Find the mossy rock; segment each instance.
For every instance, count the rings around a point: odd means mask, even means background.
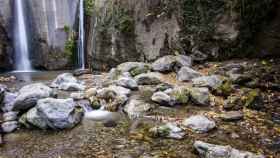
[[[133,68],[129,71],[132,76],[134,77],[143,73],[145,73],[149,72],[150,68],[149,66],[145,65],[143,68],[139,67],[137,67]]]
[[[260,90],[258,89],[252,89],[254,90],[250,90],[243,99],[242,99],[246,107],[251,109],[258,110],[262,109],[264,107],[263,103],[264,105]]]
[[[187,88],[185,89],[181,89],[175,90],[171,93],[171,97],[172,97],[176,104],[187,104],[189,102],[190,94],[189,90]]]
[[[214,93],[220,96],[229,96],[234,90],[233,85],[231,81],[226,79],[227,80],[224,80],[222,84],[215,90],[214,89]]]

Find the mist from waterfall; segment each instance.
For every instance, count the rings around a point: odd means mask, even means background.
[[[85,69],[85,62],[84,45],[84,34],[85,36],[84,27],[84,0],[80,0],[79,15],[79,35],[78,52],[78,65],[80,69]]]
[[[15,65],[16,71],[31,71],[32,69],[31,64],[29,58],[28,40],[27,35],[25,20],[24,12],[24,8],[22,2],[22,0],[15,0],[15,14],[14,33],[14,38],[15,58]]]

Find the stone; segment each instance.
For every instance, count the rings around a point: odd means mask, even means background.
[[[119,79],[118,78],[117,85],[120,86],[133,90],[134,90],[138,89],[138,85],[136,81],[134,79],[127,77],[123,77]]]
[[[188,103],[190,98],[189,88],[184,86],[178,86],[180,87],[175,87],[175,88],[169,91],[166,91],[164,92],[171,96],[171,103],[169,104],[174,105],[184,105]]]
[[[205,158],[264,158],[266,157],[262,155],[258,155],[250,152],[237,150],[228,145],[229,146],[224,146],[211,144],[200,141],[195,141],[194,146],[194,147],[198,152],[200,156],[200,157]]]
[[[195,78],[197,78],[201,76],[202,76],[202,74],[188,67],[182,67],[177,73],[177,79],[180,81],[189,81]]]
[[[176,63],[176,59],[175,56],[169,55],[162,57],[156,60],[152,65],[152,67],[153,71],[164,72],[168,72],[173,71],[174,67]]]
[[[242,108],[244,105],[242,100],[241,97],[237,96],[229,96],[225,101],[223,107],[225,110],[238,110],[242,109]]]
[[[86,90],[85,93],[85,97],[89,99],[90,98],[93,96],[96,96],[97,94],[97,88],[90,88]]]
[[[243,119],[244,116],[242,112],[240,111],[228,111],[230,112],[225,112],[220,115],[221,119],[225,121],[237,121]]]
[[[192,65],[192,58],[188,56],[184,55],[178,55],[174,58],[176,58],[176,69],[180,69],[182,67],[191,67]]]
[[[90,102],[92,102],[92,106],[97,107],[100,105],[104,107],[105,109],[113,112],[117,111],[119,107],[125,104],[128,99],[128,97],[131,92],[130,90],[123,87],[117,86],[112,86],[98,90],[97,94],[97,98],[92,97],[93,100]]]
[[[63,83],[59,85],[58,89],[68,91],[81,91],[85,90],[86,87],[83,85],[79,83]]]
[[[156,85],[161,83],[161,74],[159,73],[154,72],[150,72],[150,73],[141,74],[136,76],[135,79],[139,86],[140,85]]]
[[[132,76],[136,76],[142,74],[142,73],[146,73],[151,70],[151,66],[148,64],[140,62],[127,62],[123,63],[117,66],[117,70],[121,73],[120,74],[126,73],[124,72],[129,72]]]
[[[171,84],[165,83],[161,83],[163,84],[160,84],[156,86],[156,90],[154,91],[166,91],[168,89],[173,89],[174,88]]]
[[[18,112],[17,112],[9,111],[11,112],[7,112],[3,114],[3,121],[5,122],[18,120],[17,119]]]
[[[91,74],[91,73],[90,69],[77,69],[79,70],[75,70],[73,73],[74,76],[81,76],[87,74]]]
[[[2,84],[0,84],[0,103],[1,105],[3,101],[5,96],[5,92],[7,91],[7,86]]]
[[[246,98],[244,100],[245,103],[244,103],[246,107],[254,110],[259,110],[263,108],[264,108],[264,104],[262,96],[260,90],[256,89],[252,89],[254,90],[249,90],[248,92],[244,92],[246,93],[244,97],[242,98]]]
[[[66,83],[77,83],[78,81],[73,75],[72,73],[64,73],[59,75],[58,75],[55,80],[51,83],[51,87],[54,88],[58,88],[61,84]]]
[[[183,125],[188,128],[192,129],[194,132],[199,133],[205,133],[215,128],[216,127],[216,123],[213,121],[202,115],[196,115],[192,116],[188,118],[187,118],[183,121]]]
[[[51,87],[53,88],[57,88],[61,90],[70,91],[82,91],[86,88],[83,84],[83,83],[79,81],[74,77],[72,73],[65,73],[58,75],[55,80],[51,83]]]
[[[209,88],[191,88],[189,89],[190,93],[191,99],[195,104],[202,105],[209,105],[210,101],[210,93],[208,89]]]
[[[12,111],[12,110],[14,106],[14,104],[18,94],[14,93],[6,92],[5,95],[2,105],[2,106],[1,108],[3,112],[7,112]]]
[[[220,77],[216,75],[212,75],[210,76],[206,76],[200,77],[193,79],[192,80],[193,85],[199,87],[207,87],[211,89],[215,89],[214,90],[221,86],[223,82],[220,78]]]
[[[82,92],[78,92],[76,93],[71,93],[70,96],[72,98],[75,100],[80,100],[85,99],[85,94]]]
[[[115,93],[115,95],[122,95],[129,96],[131,94],[131,90],[128,89],[120,86],[111,85],[113,86],[111,86],[104,88],[98,90],[97,92],[97,96],[103,98],[105,98],[108,93]]]
[[[47,86],[41,83],[34,83],[36,84],[32,84],[22,87],[19,91],[18,95],[15,100],[12,110],[17,111],[23,110],[27,110],[35,106],[38,100],[44,98],[51,97],[55,95],[53,90]]]
[[[35,127],[39,128],[40,129],[44,129],[42,130],[48,129],[48,125],[46,120],[40,115],[39,115],[38,111],[36,107],[35,107],[31,109],[26,113],[26,114],[22,116],[20,120],[21,120],[20,122],[28,128]]]
[[[153,94],[151,98],[151,100],[161,105],[169,106],[173,106],[169,104],[172,102],[171,101],[171,97],[165,93],[163,92],[157,92]]]
[[[2,123],[1,127],[3,132],[6,133],[10,133],[14,131],[18,128],[18,122],[16,121],[10,121]]]
[[[130,119],[134,119],[142,116],[147,112],[151,110],[153,107],[152,105],[141,100],[136,98],[137,99],[131,98],[133,99],[130,99],[128,103],[124,106],[124,112],[127,113],[127,114]]]
[[[154,127],[149,129],[149,134],[153,137],[157,138],[158,137],[167,138],[176,139],[180,140],[178,139],[183,139],[185,135],[184,131],[175,124],[173,123],[167,123],[167,124],[159,126]]]
[[[83,110],[80,108],[76,107],[76,103],[71,99],[61,99],[45,98],[47,99],[42,99],[38,101],[37,106],[36,105],[38,115],[44,120],[51,129],[58,130],[72,128],[78,124],[81,120],[83,116]]]

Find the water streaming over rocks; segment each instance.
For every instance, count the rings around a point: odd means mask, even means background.
[[[84,1],[82,0],[80,0],[79,17],[79,36],[78,53],[78,68],[83,69],[85,69],[85,63],[84,46],[84,31],[85,33],[84,28]]]
[[[15,3],[15,16],[14,33],[14,37],[15,57],[15,67],[17,71],[28,71],[32,70],[31,64],[29,58],[29,53],[28,42],[26,26],[25,22],[24,7],[22,0],[16,0]]]

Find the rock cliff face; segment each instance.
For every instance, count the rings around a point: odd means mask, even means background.
[[[89,36],[87,39],[87,51],[93,61],[92,66],[93,69],[106,69],[115,66],[121,62],[130,61],[152,61],[163,55],[171,54],[175,53],[174,49],[177,47],[180,28],[178,22],[178,5],[177,0],[173,1],[163,0],[105,0],[101,1],[94,1],[94,11],[90,20],[90,26],[88,31]]]
[[[28,32],[30,46],[30,55],[32,62],[33,66],[50,70],[57,69],[62,69],[66,68],[71,65],[71,56],[74,54],[69,54],[65,49],[65,43],[69,40],[73,30],[75,30],[77,15],[78,8],[78,4],[79,0],[26,0],[25,7]],[[0,0],[0,39],[6,38],[0,41],[5,41],[0,44],[1,51],[0,56],[1,58],[1,54],[7,53],[7,42],[9,43],[11,41],[13,33],[13,25],[12,25],[14,10],[13,0]],[[13,55],[9,52],[10,56]],[[10,60],[5,58],[6,61]]]
[[[274,30],[274,34],[279,34],[279,29],[274,29],[278,26],[277,19],[280,15],[276,15],[274,22],[271,27],[264,27],[266,23],[271,21],[270,14],[276,9],[280,7],[276,5],[277,0],[248,0],[244,1],[240,0],[219,1],[213,0],[205,1],[187,0],[103,0],[90,0],[95,2],[93,9],[92,17],[88,26],[87,51],[94,69],[101,69],[115,66],[117,64],[126,61],[151,61],[163,55],[170,54],[191,54],[195,60],[216,59],[224,59],[232,57],[242,57],[245,55],[253,55],[258,57],[262,54],[257,51],[255,42],[258,32],[270,32]],[[274,47],[274,51],[270,51],[275,56],[278,49],[275,49],[278,45],[275,37],[263,33],[259,35],[261,40],[266,35],[266,41],[274,41],[270,47]],[[264,48],[269,46],[262,45]]]
[[[74,29],[74,25],[76,21],[77,17],[78,5],[79,0],[28,0],[27,8],[28,8],[29,25],[30,31],[29,29],[32,45],[32,51],[31,55],[34,66],[41,67],[48,69],[62,69],[68,66],[71,60],[71,53],[70,55],[65,52],[65,44],[69,37],[70,31]]]
[[[12,21],[11,20],[12,15],[12,11],[10,7],[12,2],[11,0],[0,0],[0,70],[6,70],[10,68],[12,68],[12,50],[11,33],[11,29],[10,31]]]

